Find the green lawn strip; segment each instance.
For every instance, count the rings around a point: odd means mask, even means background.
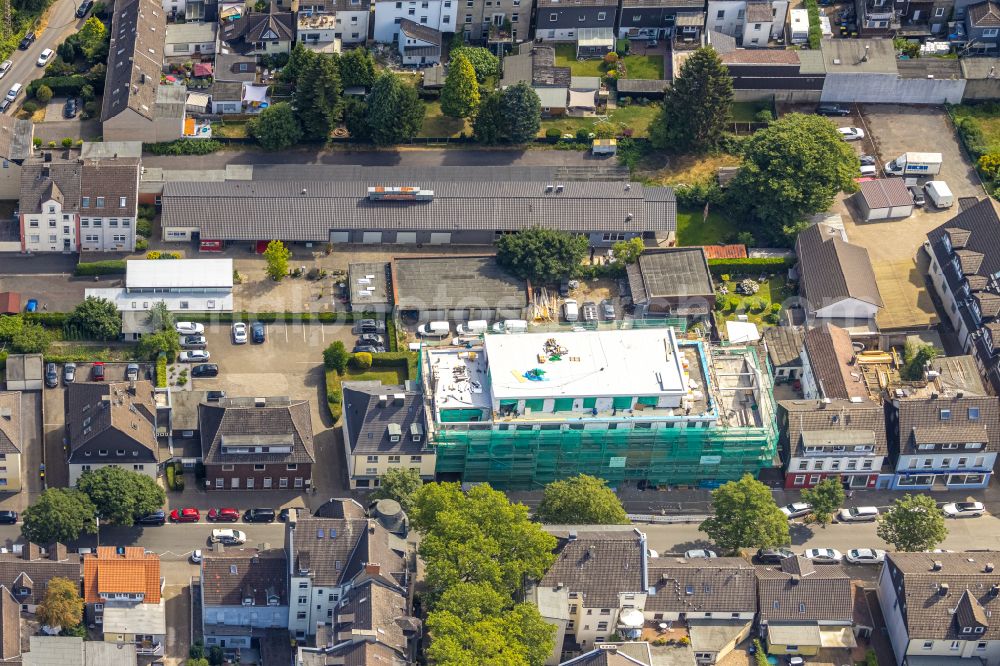
[[[624,59],[626,67],[626,76],[630,79],[645,79],[662,80],[664,67],[663,56],[658,55],[648,56],[636,56],[626,56]]]
[[[539,136],[544,136],[548,129],[555,128],[564,134],[574,134],[580,129],[592,130],[599,123],[607,122],[618,127],[630,127],[633,131],[633,136],[638,137],[648,136],[649,127],[656,117],[660,108],[656,105],[641,106],[635,105],[614,109],[606,121],[601,117],[592,116],[586,117],[567,117],[546,119],[542,120]]]
[[[465,133],[471,134],[472,128],[465,118],[454,118],[443,115],[439,101],[426,102],[426,111],[423,126],[417,136],[429,138],[453,138],[458,137]]]
[[[603,61],[599,59],[577,60],[576,55],[576,46],[572,44],[560,44],[555,46],[556,56],[556,66],[570,68],[572,76],[584,76],[599,77],[604,74],[601,68]]]
[[[734,223],[717,211],[711,210],[707,220],[703,220],[703,209],[689,210],[679,209],[677,213],[677,237],[678,245],[684,246],[715,245],[725,244],[726,240],[736,234],[737,230]]]
[[[755,117],[758,112],[762,110],[769,110],[769,106],[765,103],[751,102],[734,102],[731,107],[730,116],[733,122],[756,122]]]
[[[1000,116],[997,112],[996,106],[992,105],[977,106],[973,105],[960,105],[951,108],[955,118],[971,118],[975,124],[984,134],[987,146],[987,152],[1000,152]]]

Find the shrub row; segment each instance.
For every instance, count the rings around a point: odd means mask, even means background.
[[[80,363],[100,361],[103,362],[117,362],[121,360],[109,350],[110,349],[102,349],[98,350],[82,350],[78,352],[58,354],[48,353],[44,353],[44,361],[60,364],[71,363]]]
[[[742,259],[708,259],[710,272],[716,276],[723,274],[757,272],[761,271],[774,272],[786,270],[792,267],[796,262],[796,258],[746,258]]]
[[[90,83],[86,77],[82,75],[72,75],[70,76],[45,77],[32,81],[27,87],[27,94],[29,97],[33,96],[40,86],[44,85],[50,88],[54,96],[76,96],[80,95],[82,88]]]
[[[326,370],[326,382],[327,405],[334,423],[340,419],[342,412],[342,380],[340,374],[335,370]]]
[[[817,0],[804,0],[808,14],[809,22],[809,29],[808,36],[810,49],[819,49],[821,45],[822,34],[822,30],[820,25],[818,5]]]
[[[398,334],[395,321],[392,317],[388,317],[386,321],[386,326],[387,348],[390,352],[395,352],[399,351],[398,346]]]
[[[24,320],[42,325],[47,328],[63,328],[66,322],[69,317],[69,313],[55,312],[36,312],[32,313],[23,313]]]
[[[166,354],[160,353],[157,358],[156,367],[156,388],[167,388],[167,359]]]
[[[156,155],[207,155],[221,150],[223,144],[217,140],[207,139],[180,139],[171,142],[155,143],[151,143],[143,144],[143,151]]]
[[[85,262],[77,264],[74,275],[81,276],[112,275],[113,274],[125,274],[126,270],[126,264],[125,260],[105,260],[93,262]]]

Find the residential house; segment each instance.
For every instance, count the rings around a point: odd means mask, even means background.
[[[399,23],[399,38],[397,44],[403,65],[415,65],[438,64],[441,58],[442,40],[442,32],[404,17]]]
[[[1000,219],[992,199],[987,198],[961,212],[948,222],[928,233],[926,246],[931,257],[928,273],[962,348],[974,357],[981,376],[994,392],[1000,390],[1000,286]]]
[[[249,649],[253,638],[260,637],[267,629],[288,629],[288,611],[287,560],[283,549],[224,549],[220,546],[213,550],[204,552],[200,568],[200,578],[202,629],[205,647],[218,646],[227,649]]]
[[[795,247],[799,262],[797,269],[800,279],[800,292],[810,319],[845,320],[852,324],[872,322],[883,305],[868,252],[864,247],[849,243],[843,230],[820,221],[799,233]]]
[[[878,581],[878,598],[897,666],[905,664],[982,664],[989,666],[1000,664],[1000,630],[992,620],[992,611],[1000,611],[1000,589],[997,585],[994,565],[996,553],[979,551],[975,552],[888,553]]]
[[[625,267],[637,317],[651,318],[677,316],[699,319],[708,316],[714,306],[715,292],[704,250],[700,247],[676,247],[641,253],[638,262]],[[614,240],[624,240],[623,236]]]
[[[24,648],[22,636],[28,632],[22,632],[20,605],[7,587],[0,585],[0,663],[21,664]]]
[[[241,17],[223,22],[219,38],[231,49],[243,55],[259,56],[289,53],[296,36],[296,23],[292,12],[269,12],[265,13],[249,12]]]
[[[56,543],[45,549],[31,542],[21,545],[19,550],[15,547],[14,552],[0,553],[0,585],[8,589],[17,601],[22,612],[33,614],[44,597],[49,581],[54,578],[64,578],[77,583],[81,576],[80,556],[75,553],[70,554],[64,544]]]
[[[779,403],[778,417],[782,435],[782,457],[785,462],[785,488],[811,487],[828,478],[839,479],[847,489],[872,489],[876,487],[880,471],[888,454],[885,417],[882,405],[857,398],[853,400],[837,399],[817,400],[786,400]]]
[[[183,23],[169,23],[166,28],[165,46],[164,55],[171,58],[199,61],[202,57],[214,55],[216,48],[218,26],[217,22],[185,22]]]
[[[522,82],[528,83],[539,97],[543,116],[548,117],[562,116],[568,113],[569,90],[572,83],[572,77],[570,67],[555,67],[555,51],[553,47],[527,43],[522,45],[519,53],[507,56],[504,60],[504,70],[501,84],[504,88]]]
[[[558,0],[539,0],[536,4],[536,39],[561,42],[577,42],[581,29],[598,29],[613,30],[616,24],[618,7],[617,3],[610,0],[581,0],[569,3]]]
[[[1000,5],[990,0],[971,4],[966,8],[965,23],[967,42],[967,49],[975,53],[994,56],[997,52],[997,46],[1000,41]]]
[[[410,584],[410,570],[406,541],[385,529],[377,520],[358,518],[326,518],[297,516],[295,520],[290,520],[286,529],[285,547],[289,568],[289,630],[298,639],[317,635],[317,631],[325,625],[334,626],[334,614],[343,598],[356,582],[363,580],[370,565],[378,565],[378,576],[403,589]]]
[[[21,661],[26,666],[137,666],[138,658],[134,644],[117,644],[99,641],[85,640],[81,637],[37,635],[23,637],[28,640],[29,649],[23,653]]]
[[[164,10],[156,0],[117,0],[114,4],[109,55],[101,115],[103,138],[108,141],[135,140],[149,142],[171,141],[181,137],[183,128],[185,91],[183,86],[160,86],[161,69],[165,53],[166,18]]]
[[[856,366],[853,346],[850,336],[846,330],[828,323],[825,323],[808,331],[804,337],[802,384],[803,397],[807,399],[837,399],[846,400],[868,399],[868,391]]]
[[[983,488],[989,484],[1000,445],[1000,410],[997,397],[947,389],[935,380],[920,389],[909,389],[896,396],[886,410],[892,457],[895,464],[894,489],[929,489],[933,490]]]
[[[522,5],[522,0],[466,0],[458,5],[460,11],[457,26],[460,26],[467,42],[496,46],[526,41],[530,36],[530,26],[532,7],[528,1]]]
[[[87,252],[98,251],[131,252],[135,250],[138,203],[138,188],[141,169],[139,158],[122,158],[84,160],[81,172],[79,222],[80,250]]]
[[[140,547],[128,546],[98,546],[96,550],[83,556],[83,583],[86,623],[99,626],[105,642],[134,645],[138,655],[163,656],[166,637],[166,619],[159,556]]]
[[[20,120],[4,114],[0,119],[0,198],[7,199],[17,199],[20,193],[21,173],[21,165],[30,158],[33,152],[34,124],[29,120]]]
[[[199,405],[199,415],[202,461],[205,467],[205,487],[210,490],[229,490],[234,489],[263,490],[311,487],[315,455],[309,403],[305,400],[292,400],[287,397],[229,398]]]
[[[689,13],[702,11],[705,3],[694,0],[622,0],[617,34],[619,38],[666,40],[673,34],[677,21],[678,14],[685,12]]]
[[[559,666],[652,666],[661,662],[654,661],[653,651],[648,642],[620,642],[618,643],[603,643],[590,651],[560,662]],[[670,655],[670,663],[679,666],[686,663],[695,664],[694,658],[689,646],[671,646]],[[685,657],[690,657],[689,661],[685,663]]]
[[[742,47],[767,46],[770,41],[780,40],[783,36],[788,4],[787,0],[708,0],[706,13],[707,17],[706,28],[733,37]]]
[[[794,381],[801,376],[803,364],[802,359],[802,351],[804,347],[804,341],[805,329],[800,326],[777,326],[765,328],[763,335],[764,342],[770,367],[776,383]]]
[[[400,27],[403,20],[412,21],[443,33],[446,32],[453,33],[458,31],[456,17],[459,0],[374,0],[373,35],[374,41],[389,44],[406,40],[400,36]]]
[[[757,609],[757,595],[755,567],[743,558],[692,559],[671,557],[659,557],[648,559],[648,592],[643,610],[644,619],[652,626],[665,622],[686,627],[695,658],[700,666],[719,663],[750,635]]]
[[[758,623],[768,652],[773,655],[791,655],[814,656],[823,648],[853,648],[856,644],[854,629],[854,591],[850,578],[840,565],[815,565],[809,560],[796,556],[786,558],[778,565],[757,567]]]
[[[365,44],[368,35],[371,9],[371,1],[355,0],[312,0],[307,6],[300,3],[297,13],[298,26],[297,39],[310,47],[337,40],[346,46]],[[333,34],[330,40],[328,21],[323,20],[328,17],[333,19]]]
[[[298,42],[303,44],[306,48],[316,52],[329,53],[340,53],[342,46],[340,39],[337,35],[340,33],[337,16],[333,14],[311,14],[300,12],[296,14],[297,29],[296,33]]]
[[[26,425],[21,422],[22,407],[21,392],[0,392],[0,492],[20,492],[22,485],[22,474],[21,453],[28,441],[37,441],[40,433],[28,433],[24,432]],[[34,424],[34,418],[28,422]]]
[[[401,386],[387,386],[378,381],[370,382],[353,382],[343,382],[343,435],[348,478],[352,489],[378,487],[380,477],[391,469],[416,469],[425,481],[434,480],[436,458],[435,449],[429,445],[425,433],[425,417],[422,392]]]

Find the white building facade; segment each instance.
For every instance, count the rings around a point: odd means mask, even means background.
[[[456,29],[457,3],[460,0],[379,0],[375,2],[374,19],[374,40],[383,43],[394,43],[400,40],[400,23],[404,18],[443,32],[455,33]]]

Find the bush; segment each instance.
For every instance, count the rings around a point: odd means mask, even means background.
[[[561,137],[562,133],[558,129],[554,128],[548,128],[545,133],[545,138],[553,140],[557,140]]]
[[[185,483],[183,477],[175,477],[174,490],[179,492],[185,490]]]
[[[776,273],[785,271],[796,263],[794,258],[785,259],[781,258],[746,258],[742,259],[708,259],[710,271],[715,277],[724,273],[731,273],[743,274]]]
[[[167,387],[167,360],[166,355],[161,353],[157,358],[156,367],[156,387],[161,388]]]
[[[781,309],[781,304],[777,303],[772,303],[770,307],[771,312],[775,313],[779,313]]]
[[[712,204],[721,203],[723,196],[723,192],[714,178],[689,185],[681,185],[675,188],[675,194],[678,206],[685,208],[699,208],[703,207],[707,204]]]
[[[83,262],[78,264],[75,269],[75,276],[81,276],[112,275],[125,274],[126,270],[126,262],[123,260],[103,260],[94,262]]]
[[[865,659],[865,666],[879,666],[878,661],[877,655],[874,649],[870,649],[866,652]]]
[[[352,367],[358,370],[367,370],[372,367],[373,357],[371,353],[367,352],[359,352],[352,355],[350,362]]]
[[[805,5],[808,13],[809,23],[809,31],[808,36],[810,49],[819,49],[821,45],[822,33],[819,17],[819,12],[817,0],[805,0]]]
[[[762,645],[759,639],[754,639],[753,644],[755,648],[755,655],[754,655],[756,666],[769,666],[769,663],[767,659],[767,654]]]
[[[26,92],[29,97],[37,97],[42,88],[47,88],[51,92],[50,99],[52,95],[64,96],[79,96],[84,86],[88,85],[88,78],[82,75],[71,75],[69,76],[43,77],[28,84]],[[103,88],[103,76],[101,79],[101,88]]]
[[[148,248],[148,242],[147,238],[141,236],[137,238],[135,245],[135,251],[140,252],[145,252]]]
[[[762,109],[755,114],[754,118],[755,122],[759,123],[770,124],[774,119],[772,112],[768,109]]]
[[[175,471],[173,465],[167,465],[165,471],[166,480],[167,488],[170,490],[175,490]]]
[[[575,137],[578,142],[585,143],[590,141],[590,131],[584,128],[580,128],[582,129],[577,130]]]
[[[202,139],[180,139],[171,142],[147,144],[143,144],[143,150],[154,155],[204,155],[214,153],[222,149],[222,143],[216,140]]]
[[[323,351],[324,364],[327,369],[335,370],[342,375],[345,372],[349,355],[343,342],[339,341],[335,341]]]
[[[22,106],[22,110],[29,114],[35,113],[39,108],[39,104],[33,100],[29,100],[24,102]],[[40,148],[41,143],[41,139],[38,139]]]

